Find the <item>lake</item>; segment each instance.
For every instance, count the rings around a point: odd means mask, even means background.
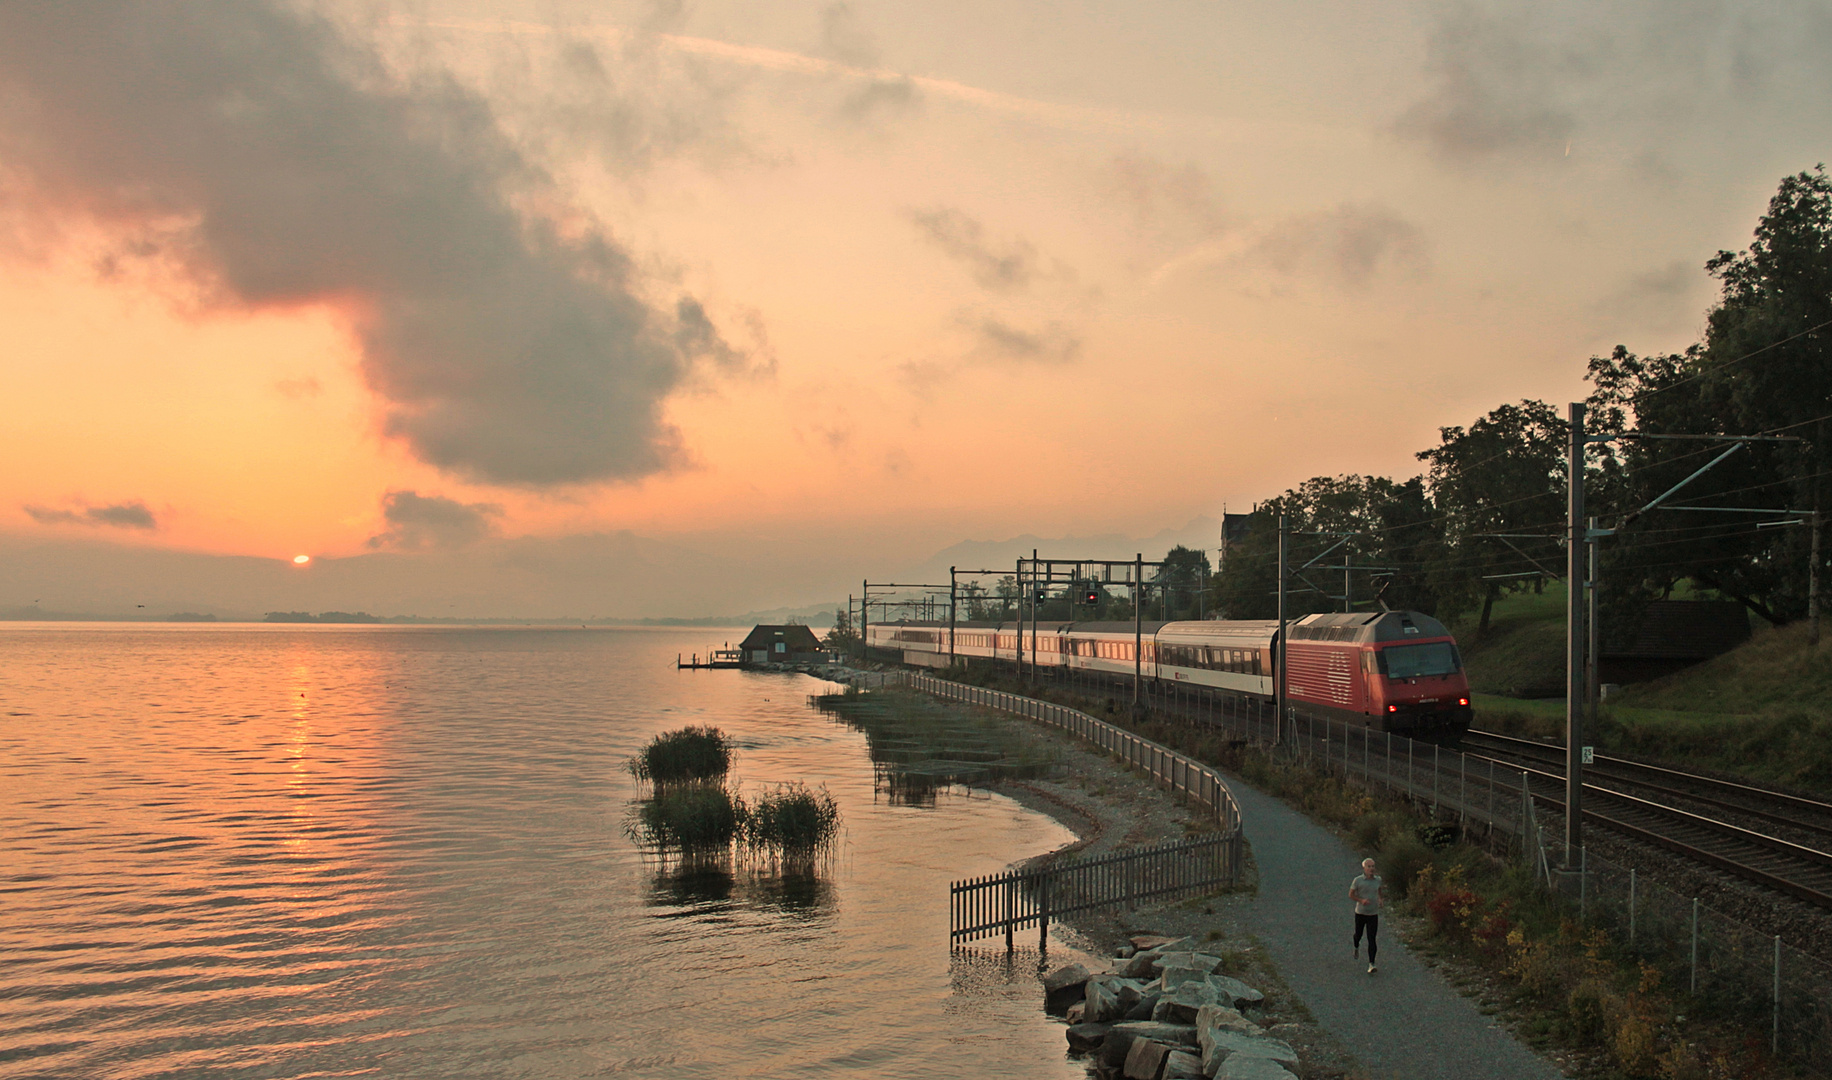
[[[0,624],[0,1076],[140,1077],[1082,1077],[1056,1025],[1041,1014],[1035,955],[948,949],[947,884],[1068,843],[1067,829],[1000,796],[943,797],[932,806],[895,805],[876,791],[863,735],[810,708],[806,699],[831,685],[802,675],[674,670],[674,657],[741,637],[742,630],[51,624]],[[841,807],[844,840],[819,878],[786,881],[762,872],[677,876],[624,834],[638,789],[624,763],[655,734],[690,724],[716,724],[738,741],[737,773],[747,793],[792,780],[827,787]]]

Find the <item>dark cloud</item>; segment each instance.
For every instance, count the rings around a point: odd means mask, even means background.
[[[49,508],[27,504],[22,508],[33,520],[46,525],[69,524],[149,530],[157,529],[157,519],[143,502],[137,501],[86,507],[79,511]]]
[[[1138,228],[1151,233],[1161,233],[1174,243],[1209,237],[1227,228],[1227,217],[1208,173],[1192,161],[1177,166],[1135,152],[1116,155],[1109,164],[1103,186],[1108,194],[1128,209]]]
[[[769,375],[775,370],[775,358],[769,347],[761,318],[753,313],[742,319],[754,342],[751,348],[740,348],[728,341],[707,314],[702,304],[692,297],[682,297],[676,305],[674,345],[684,357],[705,363],[717,371],[729,374]]]
[[[824,8],[821,13],[821,51],[826,55],[856,67],[875,67],[880,61],[880,50],[873,35],[866,29],[853,4],[844,0],[839,0]]]
[[[1433,84],[1428,92],[1400,115],[1395,126],[1403,136],[1419,140],[1440,156],[1453,159],[1476,159],[1507,152],[1522,152],[1547,156],[1562,153],[1575,127],[1575,117],[1559,100],[1558,81],[1564,74],[1560,58],[1529,33],[1525,12],[1490,13],[1470,4],[1446,9],[1432,34],[1428,49],[1428,69]]]
[[[904,112],[920,104],[921,96],[914,82],[908,79],[873,78],[845,97],[838,109],[841,118],[854,123],[866,123],[880,116]]]
[[[923,211],[913,211],[908,215],[922,236],[967,268],[980,285],[997,291],[1013,291],[1025,289],[1039,273],[1038,256],[1034,246],[1020,238],[1004,243],[995,243],[987,238],[985,228],[979,221],[957,209],[945,208]]]
[[[1380,274],[1420,275],[1429,267],[1428,250],[1423,232],[1412,223],[1381,207],[1345,204],[1328,211],[1289,218],[1272,226],[1245,252],[1244,259],[1250,265],[1260,265],[1282,273],[1319,275],[1351,287],[1364,287]]]
[[[1052,322],[1039,330],[1031,331],[1015,327],[995,316],[978,314],[964,321],[976,340],[976,353],[980,358],[1002,362],[1049,364],[1065,364],[1073,362],[1079,355],[1082,343],[1080,338],[1060,323]]]
[[[1608,332],[1620,332],[1626,327],[1666,330],[1677,330],[1701,319],[1711,291],[1710,280],[1698,263],[1678,258],[1661,267],[1632,275],[1594,304],[1593,313],[1604,322]]]
[[[382,501],[383,518],[388,527],[385,531],[369,538],[368,547],[404,550],[448,549],[461,547],[489,536],[494,519],[502,515],[502,506],[488,503],[468,504],[439,496],[423,496],[412,490],[394,490],[386,493]]]
[[[398,78],[323,20],[273,0],[211,0],[161,5],[119,0],[113,3],[0,5],[0,157],[15,193],[46,218],[97,219],[123,234],[156,239],[161,260],[196,284],[206,305],[237,310],[324,303],[344,310],[361,347],[361,374],[382,405],[383,429],[428,463],[477,480],[526,486],[634,478],[663,469],[677,459],[677,436],[660,407],[692,366],[682,341],[711,345],[714,336],[648,304],[627,253],[568,208],[478,97],[444,77]]]
[[[1492,0],[1456,0],[1439,5],[1426,50],[1427,89],[1396,117],[1395,130],[1449,162],[1474,165],[1500,159],[1561,159],[1590,137],[1611,147],[1676,149],[1718,159],[1725,152],[1723,141],[1784,111],[1795,130],[1820,132],[1832,113],[1832,13],[1821,0],[1780,0],[1754,5],[1715,0],[1554,0],[1528,5]]]

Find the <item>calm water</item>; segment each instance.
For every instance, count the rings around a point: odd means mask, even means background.
[[[944,799],[932,808],[894,807],[875,797],[863,738],[805,705],[824,684],[799,676],[673,671],[673,656],[723,640],[723,632],[415,628],[0,626],[0,1076],[775,1077],[1084,1076],[1064,1055],[1061,1029],[1040,1016],[1033,957],[1008,970],[998,951],[949,956],[945,886],[1067,842],[1063,828],[1002,798]],[[635,789],[622,763],[655,733],[690,723],[715,723],[740,739],[739,772],[747,789],[791,779],[826,785],[842,806],[846,842],[830,871],[812,887],[747,876],[671,880],[622,834]]]

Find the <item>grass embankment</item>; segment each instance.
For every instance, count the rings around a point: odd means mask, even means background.
[[[1061,760],[1060,750],[1023,727],[948,705],[925,695],[894,689],[863,694],[852,692],[815,697],[815,704],[866,736],[870,758],[876,766],[880,785],[895,802],[924,803],[950,785],[983,785],[1002,780],[1034,778],[1051,772]]]
[[[1832,794],[1832,623],[1819,647],[1808,646],[1804,623],[1784,627],[1758,629],[1749,642],[1714,659],[1657,680],[1625,686],[1602,707],[1590,741],[1602,749]],[[1513,597],[1496,605],[1488,635],[1477,638],[1473,617],[1454,625],[1475,697],[1477,727],[1513,734],[1563,739],[1564,591],[1550,586],[1544,594]],[[1523,698],[1548,686],[1559,689],[1558,699]]]

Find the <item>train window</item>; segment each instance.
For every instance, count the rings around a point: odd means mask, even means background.
[[[1390,646],[1378,652],[1380,668],[1391,678],[1406,678],[1450,674],[1461,669],[1455,645],[1448,642],[1435,642],[1398,646]]]

